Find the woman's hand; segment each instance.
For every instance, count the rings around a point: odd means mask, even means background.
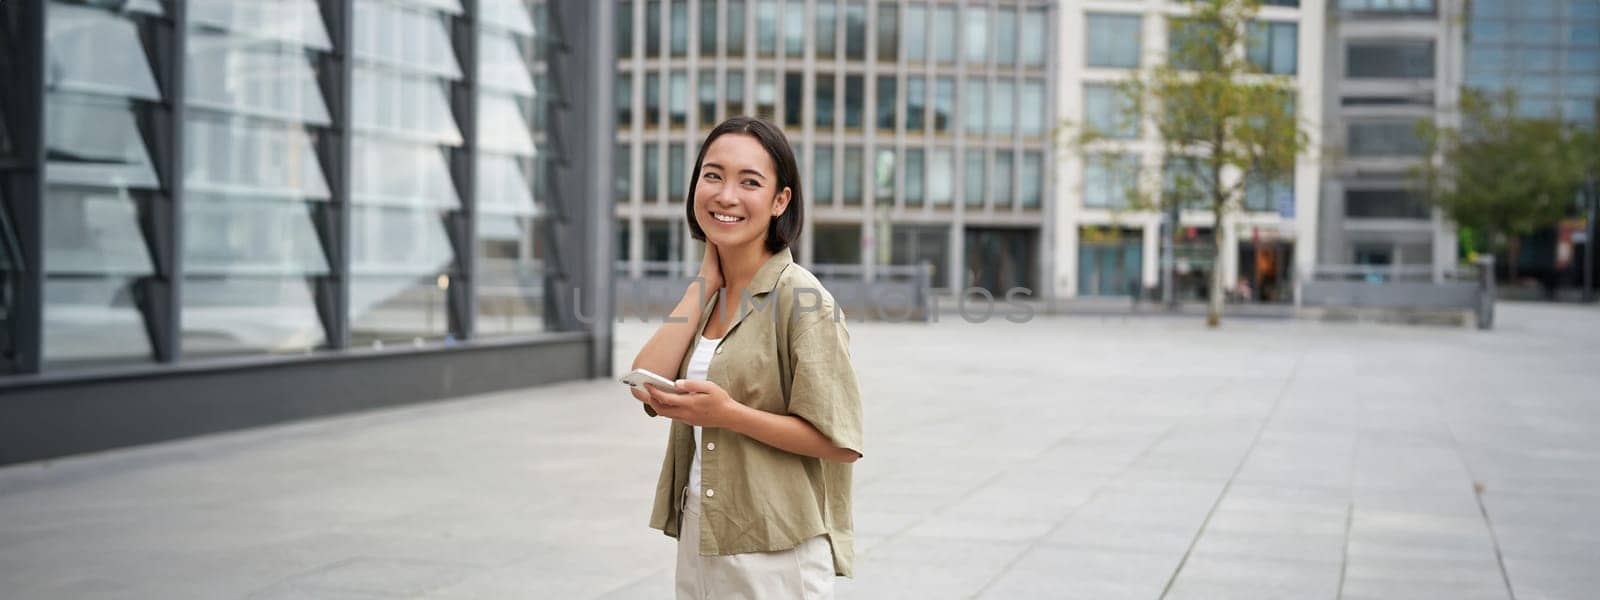
[[[724,284],[723,274],[721,270],[719,253],[715,244],[707,240],[705,244],[704,256],[697,277],[704,282],[705,297],[709,297],[716,290],[720,290]]]
[[[675,385],[686,393],[679,394],[661,390],[653,386],[645,386],[650,397],[645,401],[660,415],[692,426],[726,428],[733,421],[734,413],[742,406],[737,403],[717,384],[703,380],[678,380]]]

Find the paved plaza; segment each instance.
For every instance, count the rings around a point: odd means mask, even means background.
[[[1496,330],[1238,318],[1211,332],[1195,317],[1041,317],[1029,323],[851,324],[867,419],[866,454],[856,469],[857,580],[838,580],[841,598],[1306,599],[1592,599],[1600,591],[1600,309],[1503,303]],[[620,385],[601,379],[286,425],[0,469],[0,596],[7,598],[670,598],[675,544],[646,525],[668,422],[647,418]],[[625,365],[651,328],[630,322],[618,332],[618,365]]]

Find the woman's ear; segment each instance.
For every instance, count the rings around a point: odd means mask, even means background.
[[[772,212],[773,217],[781,216],[786,210],[791,198],[791,188],[786,187],[774,196]]]

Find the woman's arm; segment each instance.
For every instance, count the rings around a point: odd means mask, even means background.
[[[674,377],[696,333],[707,302],[723,285],[719,259],[715,245],[708,242],[697,281],[693,282],[688,286],[679,302],[669,314],[670,318],[662,324],[637,354],[632,364],[631,369],[643,368],[669,379]],[[641,401],[647,400],[644,393],[634,388],[633,395]]]
[[[771,446],[791,453],[844,463],[854,463],[860,456],[857,452],[835,446],[831,440],[808,422],[796,416],[774,414],[750,407],[733,400],[721,387],[712,382],[700,380],[679,380],[676,385],[686,394],[673,394],[649,386],[649,397],[646,401],[656,413],[695,426],[723,428],[731,430]]]

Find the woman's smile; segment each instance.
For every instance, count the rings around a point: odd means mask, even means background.
[[[714,211],[709,211],[714,220],[720,223],[727,224],[737,224],[745,221],[745,217],[740,217]]]

